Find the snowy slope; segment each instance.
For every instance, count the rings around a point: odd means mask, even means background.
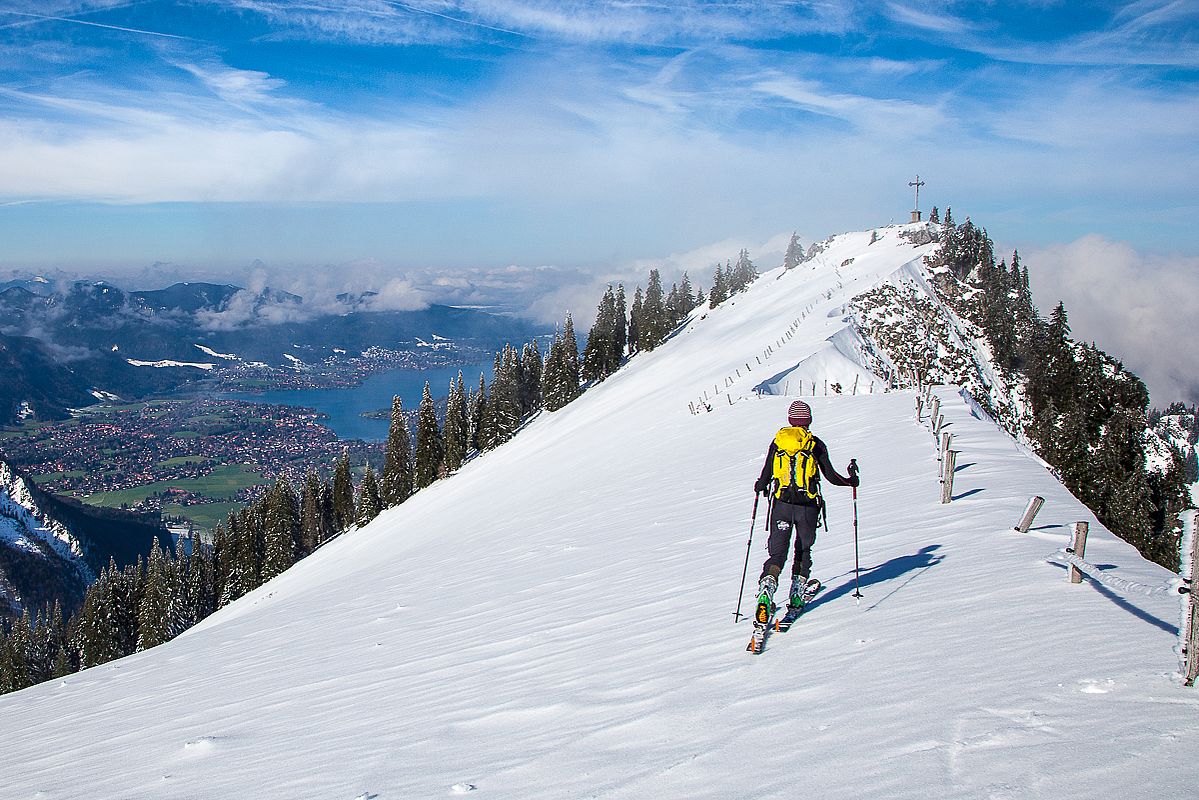
[[[1092,581],[1074,586],[1046,556],[1062,547],[1071,521],[1092,523],[1087,558],[1108,574],[1145,587],[1164,586],[1171,576],[1110,535],[1031,455],[947,388],[938,389],[959,455],[955,503],[942,506],[932,436],[914,420],[912,392],[812,398],[814,425],[839,468],[856,456],[864,476],[859,498],[862,602],[854,603],[852,508],[848,490],[828,488],[830,529],[817,539],[814,570],[828,587],[795,630],[772,638],[759,658],[744,653],[750,625],[733,623],[756,477],[767,444],[792,398],[754,392],[845,336],[844,306],[854,295],[914,265],[927,250],[900,241],[892,227],[872,246],[869,232],[834,238],[818,262],[764,277],[722,308],[697,313],[682,332],[558,413],[541,415],[516,439],[329,546],[166,646],[0,699],[0,793],[6,798],[427,798],[468,792],[480,798],[1019,797],[1179,797],[1199,783],[1199,696],[1177,678],[1178,595],[1118,591]],[[1031,493],[1047,499],[1032,533],[1011,530]],[[750,565],[751,584],[764,557],[761,513]],[[690,413],[707,392],[711,412]]]
[[[0,516],[5,522],[3,540],[17,547],[31,551],[41,551],[41,544],[49,545],[61,558],[79,560],[82,568],[83,548],[65,525],[46,517],[39,508],[27,481],[13,470],[6,462],[0,461]]]
[[[4,461],[0,461],[0,615],[19,616],[25,609],[36,615],[42,602],[55,595],[55,587],[71,595],[80,596],[95,576],[86,563],[83,545],[65,524],[48,515],[39,505],[28,481]],[[32,597],[24,595],[23,587],[32,589]]]

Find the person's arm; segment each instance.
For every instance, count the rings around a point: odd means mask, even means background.
[[[777,452],[777,446],[773,440],[769,447],[759,478],[755,483],[755,494],[762,494],[766,492],[769,484],[773,477],[773,460]]]
[[[831,464],[827,447],[822,440],[817,439],[815,454],[819,467],[825,478],[834,485],[855,487],[859,484],[857,476],[844,477],[839,474]]]

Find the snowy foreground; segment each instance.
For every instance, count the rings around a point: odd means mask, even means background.
[[[913,392],[812,398],[814,425],[840,468],[856,456],[864,478],[859,497],[862,601],[856,604],[850,490],[828,487],[830,528],[816,542],[814,571],[827,585],[807,616],[755,658],[744,652],[751,624],[733,622],[757,471],[792,397],[754,397],[752,387],[800,363],[844,327],[839,306],[928,251],[898,241],[892,230],[867,249],[868,233],[839,238],[825,259],[782,276],[769,272],[735,302],[689,322],[688,329],[558,413],[542,415],[513,441],[318,552],[285,574],[163,647],[0,699],[0,795],[4,798],[428,798],[467,793],[480,798],[951,798],[1183,797],[1199,786],[1199,692],[1182,687],[1177,672],[1177,594],[1124,592],[1090,580],[1074,586],[1047,556],[1065,545],[1070,522],[1092,522],[1087,560],[1126,582],[1162,587],[1172,577],[1104,530],[1034,458],[945,387],[939,390],[959,457],[954,503],[941,506],[933,438],[914,418]],[[1029,535],[1011,530],[1032,493],[1048,500]],[[743,612],[764,554],[763,505],[754,539]],[[693,415],[687,405],[719,385],[712,411]],[[778,342],[808,305],[815,304],[790,340]],[[722,384],[740,368],[730,404]]]

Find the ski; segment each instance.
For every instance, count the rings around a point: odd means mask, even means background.
[[[805,586],[803,596],[803,605],[799,607],[788,606],[785,614],[777,623],[776,628],[780,633],[785,632],[802,616],[808,605],[814,597],[823,587],[822,583],[816,578],[810,578]]]
[[[775,615],[772,614],[769,621],[766,625],[759,625],[755,621],[754,632],[746,648],[747,652],[757,655],[762,653],[767,635],[776,623]]]
[[[777,607],[771,602],[769,613],[760,605],[755,609],[754,632],[745,650],[756,655],[762,652],[768,632],[775,626],[777,617]]]

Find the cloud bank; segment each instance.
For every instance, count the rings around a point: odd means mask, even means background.
[[[1199,316],[1199,257],[1146,255],[1126,244],[1091,234],[1070,243],[1027,252],[1024,257],[1030,271],[1030,281],[1045,315],[1061,299],[1065,304],[1075,339],[1094,342],[1102,349],[1116,357],[1147,383],[1154,406],[1161,408],[1176,400],[1199,404],[1199,351],[1195,347],[1194,325]]]

